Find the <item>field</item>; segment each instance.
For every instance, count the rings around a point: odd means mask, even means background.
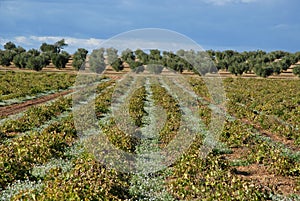
[[[216,100],[219,91],[211,92],[209,85],[215,83],[198,76],[148,76],[128,75],[121,79],[112,79],[108,77],[95,75],[85,75],[80,78],[75,75],[64,73],[26,72],[0,72],[0,200],[300,200],[300,79],[226,78],[221,78],[225,93],[224,102]],[[96,124],[98,129],[89,135],[88,133]],[[22,104],[21,110],[16,109]],[[191,141],[188,139],[194,134]],[[165,163],[161,160],[170,161]]]

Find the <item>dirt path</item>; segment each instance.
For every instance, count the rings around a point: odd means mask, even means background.
[[[267,167],[261,164],[259,164],[255,163],[247,166],[240,166],[236,168],[235,173],[236,174],[242,178],[242,179],[254,182],[254,183],[259,184],[263,186],[267,186],[269,185],[273,186],[273,190],[278,193],[281,194],[286,195],[290,195],[295,193],[299,195],[300,191],[299,190],[295,190],[297,187],[297,179],[292,177],[276,175],[275,174],[268,171]]]
[[[66,95],[73,92],[74,90],[72,89],[70,90],[69,90],[57,93],[44,96],[41,97],[36,99],[26,101],[22,103],[9,105],[8,106],[0,107],[0,117],[5,117],[9,115],[16,114],[27,109],[29,107],[36,105],[41,104],[54,99],[58,97]]]
[[[281,143],[291,150],[295,152],[299,152],[300,151],[300,147],[296,145],[296,143],[294,139],[287,139],[287,138],[271,132],[265,129],[263,129],[259,123],[256,123],[252,121],[245,117],[246,118],[238,118],[233,114],[229,114],[232,116],[237,119],[240,119],[243,124],[253,126],[254,129],[257,130],[258,133],[263,136],[268,137],[274,142]],[[212,102],[209,97],[202,97],[204,100],[212,104]],[[221,106],[218,106],[218,107],[222,112],[226,112],[226,108]]]
[[[246,118],[241,119],[241,120],[244,124],[253,126],[261,135],[268,137],[274,142],[276,142],[284,144],[285,146],[293,151],[300,151],[300,147],[296,145],[295,140],[290,140],[286,138],[273,133],[264,129],[257,123],[255,123]]]
[[[278,175],[267,169],[269,168],[264,164],[253,163],[245,166],[239,165],[241,166],[236,166],[232,167],[233,173],[242,179],[248,181],[253,182],[258,185],[260,185],[267,188],[270,184],[275,192],[284,195],[289,195],[295,193],[299,195],[300,191],[299,190],[295,191],[297,188],[297,177],[282,176]],[[245,159],[250,151],[250,147],[241,146],[243,147],[232,148],[230,149],[234,152],[230,154],[225,154],[226,159],[232,161],[241,159]]]

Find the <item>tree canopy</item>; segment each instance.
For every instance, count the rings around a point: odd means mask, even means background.
[[[296,75],[299,75],[299,65],[296,65],[300,60],[300,52],[292,53],[280,50],[268,52],[260,50],[239,52],[232,50],[219,51],[209,50],[205,51],[185,50],[178,50],[175,54],[171,51],[161,51],[157,49],[152,49],[145,51],[140,49],[132,50],[127,48],[119,56],[117,49],[111,47],[106,49],[102,48],[101,49],[93,50],[89,58],[89,64],[91,72],[102,73],[107,65],[111,65],[114,70],[121,71],[124,69],[124,64],[128,64],[132,71],[137,72],[142,72],[148,64],[150,65],[166,67],[177,72],[182,72],[185,70],[192,71],[196,73],[204,75],[208,73],[215,73],[219,70],[225,70],[237,76],[246,73],[254,73],[258,76],[265,77],[272,75],[277,75],[287,71],[291,66],[295,65],[292,72]],[[5,66],[9,66],[12,64],[19,68],[26,68],[40,70],[51,62],[59,69],[65,68],[70,56],[70,54],[63,50],[68,45],[64,38],[52,44],[42,43],[39,49],[30,49],[27,51],[22,47],[18,46],[10,41],[4,44],[4,49],[0,51],[0,65]],[[77,70],[84,66],[88,52],[85,48],[78,48],[73,57],[72,67]]]
[[[97,49],[93,50],[89,58],[90,70],[93,72],[98,73],[102,73],[105,69],[106,65],[104,59],[104,55],[105,49],[103,48],[99,48],[101,49]]]
[[[83,48],[78,48],[76,52],[74,53],[73,58],[72,66],[77,70],[81,69],[81,67],[83,71],[83,64],[85,63],[86,57],[88,53],[88,50],[87,50]]]

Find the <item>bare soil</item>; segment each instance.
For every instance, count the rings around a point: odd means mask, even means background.
[[[241,121],[245,124],[253,126],[260,134],[264,136],[269,137],[272,141],[284,144],[286,147],[294,151],[300,151],[300,147],[295,144],[295,140],[291,140],[273,133],[262,128],[260,125],[253,122],[245,118],[241,119]]]
[[[44,68],[43,68],[41,72],[48,72],[69,73],[74,74],[78,73],[72,66],[72,61],[70,60],[64,69],[58,69],[54,67],[52,63],[51,64]],[[214,77],[219,76],[222,78],[235,78],[239,77],[244,78],[252,78],[265,79],[267,78],[261,78],[252,73],[243,74],[242,76],[237,76],[233,75],[229,72],[223,70],[219,70],[218,74],[208,74],[205,76],[210,76]],[[269,76],[267,79],[300,79],[298,77],[291,72],[283,72],[282,74]],[[111,67],[106,68],[104,75],[109,76],[113,76],[120,75],[120,76],[124,75],[130,71],[130,67],[126,66],[123,71],[117,72],[112,69],[110,69]],[[20,69],[18,68],[13,65],[6,67],[0,65],[0,71],[11,71],[32,72],[36,72],[36,71],[25,69]],[[196,73],[185,71],[181,74],[183,75],[190,76],[194,76],[198,77],[198,75],[194,74]],[[291,67],[288,69],[292,69],[292,65]]]
[[[267,166],[263,164],[254,163],[249,165],[243,166],[239,166],[233,167],[233,173],[242,179],[247,181],[252,182],[257,185],[265,187],[270,186],[276,193],[284,195],[300,194],[300,189],[297,189],[297,178],[293,177],[283,176],[277,175],[269,171]],[[233,154],[225,154],[226,159],[232,161],[238,159],[244,159],[247,154],[249,150],[245,147],[240,147],[236,148],[232,148]]]
[[[36,99],[26,101],[22,103],[16,104],[14,104],[7,106],[0,107],[0,116],[1,118],[5,117],[9,115],[16,114],[27,109],[28,108],[35,105],[41,104],[46,102],[68,94],[74,91],[75,90],[68,90],[66,91],[65,91],[57,93],[44,96],[41,97]]]
[[[273,186],[273,190],[278,193],[281,194],[286,195],[295,194],[300,194],[300,190],[295,188],[297,188],[297,182],[296,178],[284,176],[275,175],[274,173],[270,173],[270,171],[268,171],[267,167],[261,164],[259,164],[255,163],[247,166],[240,166],[236,168],[236,174],[237,174],[243,179],[254,182],[263,186],[267,186],[269,185]]]

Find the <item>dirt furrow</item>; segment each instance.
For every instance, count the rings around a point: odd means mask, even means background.
[[[7,117],[5,116],[16,114],[20,112],[25,110],[30,107],[33,106],[44,103],[48,101],[52,100],[61,96],[63,96],[71,93],[75,91],[72,89],[70,90],[64,91],[57,93],[52,94],[40,97],[40,98],[29,100],[22,103],[9,105],[7,106],[0,107],[0,118]]]

